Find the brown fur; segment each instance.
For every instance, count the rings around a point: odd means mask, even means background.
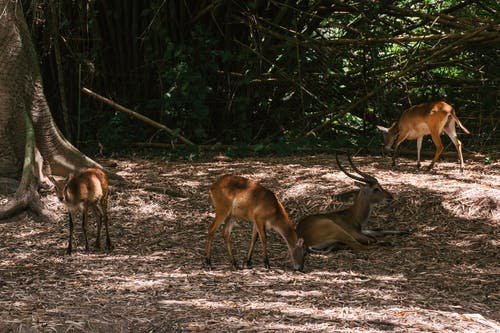
[[[373,184],[366,184],[362,186],[352,206],[343,210],[321,214],[316,214],[307,216],[301,219],[296,228],[298,235],[303,238],[305,244],[308,249],[326,250],[338,243],[344,244],[355,250],[360,250],[365,249],[367,245],[376,242],[374,238],[363,234],[362,229],[367,223],[370,216],[373,205],[380,202],[392,200],[392,195],[386,191],[377,183]]]
[[[59,199],[65,202],[68,209],[70,231],[67,251],[68,255],[72,253],[73,224],[73,215],[78,212],[82,212],[82,226],[85,238],[85,249],[89,252],[88,239],[87,214],[89,208],[92,209],[97,219],[97,225],[96,248],[100,248],[100,236],[103,219],[106,232],[106,249],[111,250],[112,246],[109,233],[107,210],[108,198],[108,178],[102,170],[95,168],[90,168],[75,174],[70,174],[62,186],[56,183]]]
[[[436,147],[436,151],[433,159],[429,167],[430,170],[438,159],[444,149],[440,136],[444,132],[448,135],[456,147],[460,161],[460,170],[462,171],[464,165],[462,151],[462,144],[458,139],[456,134],[455,123],[467,134],[471,134],[462,124],[456,115],[454,108],[450,105],[443,101],[438,102],[425,103],[414,106],[408,109],[401,115],[400,119],[389,128],[378,126],[377,127],[384,132],[384,140],[387,150],[395,143],[392,161],[394,166],[396,163],[397,149],[404,140],[410,140],[417,139],[417,167],[420,167],[420,153],[423,136],[430,134]]]
[[[247,266],[251,266],[251,257],[258,236],[260,237],[263,248],[265,266],[270,268],[267,252],[266,230],[270,229],[275,231],[281,235],[287,244],[294,268],[302,271],[304,258],[303,241],[299,239],[284,208],[273,192],[254,181],[242,177],[231,175],[225,175],[216,181],[210,189],[210,196],[216,211],[215,219],[209,226],[206,263],[211,269],[211,249],[213,238],[220,225],[224,223],[223,233],[225,245],[231,262],[234,267],[239,268],[232,253],[230,238],[231,231],[234,225],[234,221],[231,217],[247,219],[253,222],[252,240],[247,258]]]
[[[327,213],[310,215],[303,218],[298,224],[296,228],[298,235],[303,238],[307,249],[321,251],[328,251],[340,244],[345,245],[355,250],[360,250],[365,249],[367,245],[377,240],[369,234],[377,234],[373,231],[364,229],[368,222],[372,209],[373,205],[385,201],[393,201],[392,195],[381,187],[376,178],[360,170],[353,164],[350,156],[348,154],[348,159],[352,168],[358,175],[353,174],[347,171],[341,164],[336,154],[336,160],[339,167],[346,175],[358,181],[356,184],[360,189],[352,205],[345,209]],[[377,235],[405,233],[403,232],[391,231],[388,230],[384,231],[379,231]]]

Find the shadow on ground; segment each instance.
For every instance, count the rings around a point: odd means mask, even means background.
[[[500,175],[497,165],[487,166],[469,163],[464,174],[459,174],[455,163],[441,162],[434,173],[415,171],[412,160],[402,159],[397,170],[390,170],[388,158],[359,157],[354,160],[363,170],[374,175],[398,200],[393,204],[376,208],[371,222],[373,227],[412,230],[409,235],[387,237],[397,245],[390,247],[380,247],[368,252],[339,251],[325,255],[309,255],[306,260],[306,274],[292,272],[284,242],[276,234],[268,233],[271,270],[263,269],[261,248],[257,246],[254,256],[254,269],[233,271],[228,261],[220,232],[216,236],[212,253],[214,271],[206,271],[203,266],[207,228],[214,215],[208,196],[208,188],[221,174],[234,173],[259,180],[276,193],[295,222],[303,215],[341,208],[347,204],[341,194],[354,188],[352,182],[333,166],[334,156],[317,156],[239,160],[228,162],[169,163],[161,160],[129,159],[118,160],[116,170],[126,181],[113,184],[110,209],[111,233],[115,248],[111,253],[91,249],[89,255],[83,252],[81,229],[77,224],[76,253],[71,257],[64,254],[68,235],[66,213],[53,194],[46,193],[45,204],[60,217],[50,222],[23,215],[16,221],[0,225],[0,331],[111,332],[215,331],[370,332],[398,331],[415,332],[499,331],[500,307],[498,238],[499,233],[498,206]],[[242,221],[233,231],[233,251],[241,262],[248,249],[251,231],[249,223]]]

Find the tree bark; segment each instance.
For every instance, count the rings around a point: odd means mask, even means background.
[[[38,190],[41,184],[48,181],[46,176],[51,175],[65,176],[69,173],[87,167],[102,167],[80,152],[64,138],[54,122],[44,95],[42,82],[36,54],[22,11],[16,1],[6,0],[0,0],[0,65],[0,177],[20,178],[20,184],[15,194],[8,203],[0,207],[0,220],[5,219],[27,209],[39,214],[44,213]]]

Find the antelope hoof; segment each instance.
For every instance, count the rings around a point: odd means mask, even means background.
[[[235,270],[240,270],[242,269],[240,265],[235,261],[233,261],[232,265]]]
[[[113,250],[114,247],[111,242],[107,242],[106,245],[106,250],[109,251]]]
[[[213,268],[211,262],[212,261],[208,258],[206,258],[205,263],[206,270],[207,269],[211,271]]]
[[[269,259],[266,257],[264,260],[264,264],[266,269],[270,269],[271,268],[270,266]]]
[[[417,169],[418,171],[421,167],[420,161],[418,164],[417,162]]]
[[[249,269],[253,268],[253,262],[251,260],[247,260],[246,264],[246,268]]]

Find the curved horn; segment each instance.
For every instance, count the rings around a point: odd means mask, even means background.
[[[335,156],[337,163],[337,164],[342,172],[343,172],[348,176],[353,179],[366,183],[369,182],[366,178],[363,178],[352,174],[348,172],[347,171],[341,164],[338,157],[338,154],[336,154]],[[350,156],[348,155],[350,161],[352,166],[352,161],[350,160]]]
[[[378,182],[376,178],[358,169],[353,163],[350,155],[348,153],[348,160],[350,164],[354,171],[355,171],[365,179],[364,181],[367,182],[372,183],[376,183]]]

